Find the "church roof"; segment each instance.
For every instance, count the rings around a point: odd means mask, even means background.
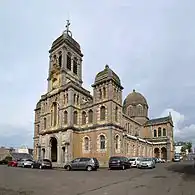
[[[74,50],[80,54],[82,56],[84,55],[81,52],[81,48],[78,42],[74,39],[67,33],[64,33],[61,35],[55,40],[54,41],[52,44],[50,51],[49,51],[50,53],[64,43],[64,42]]]
[[[119,77],[112,69],[111,70],[107,64],[102,72],[101,70],[96,76],[95,79],[95,84],[98,84],[109,80],[113,80],[118,86],[122,87],[121,84],[121,82]]]
[[[173,126],[172,118],[169,116],[165,117],[164,117],[152,119],[148,120],[145,124],[145,126],[156,125],[156,124],[171,123]]]
[[[136,105],[140,104],[142,105],[146,105],[148,106],[146,99],[141,93],[135,91],[135,90],[134,88],[133,92],[129,93],[129,94],[125,99],[123,105],[123,106],[127,108],[129,105]]]

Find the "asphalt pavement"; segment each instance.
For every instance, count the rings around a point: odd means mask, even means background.
[[[53,170],[45,170],[22,168],[17,168],[4,166],[0,166],[0,195],[59,195],[63,194],[68,195],[141,195],[145,194],[150,195],[163,195],[167,194],[176,195],[195,195],[194,185],[195,187],[195,169],[192,162],[183,162],[179,163],[173,163],[157,164],[155,169],[143,169],[132,168],[128,170],[113,170],[101,169],[97,171],[90,172],[82,171],[71,171],[69,172],[61,169]]]

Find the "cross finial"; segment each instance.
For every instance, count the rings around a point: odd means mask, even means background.
[[[69,20],[65,20],[67,21],[66,28],[66,32],[69,32],[70,21]]]
[[[64,32],[62,32],[72,37],[72,34],[70,30],[69,31],[70,22],[71,21],[67,20],[66,19],[67,23],[65,27],[66,28]]]

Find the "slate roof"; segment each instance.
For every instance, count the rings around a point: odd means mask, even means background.
[[[33,158],[31,154],[25,153],[11,153],[12,158],[16,160],[25,159],[29,159],[33,160]]]
[[[145,124],[145,126],[155,125],[158,124],[171,123],[171,125],[173,125],[172,118],[169,116],[165,117],[164,117],[153,119],[148,120]]]

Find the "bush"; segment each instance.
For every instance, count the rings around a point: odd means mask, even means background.
[[[8,162],[12,160],[12,157],[11,156],[7,156],[2,160],[0,161],[0,165],[4,165],[9,163]]]

